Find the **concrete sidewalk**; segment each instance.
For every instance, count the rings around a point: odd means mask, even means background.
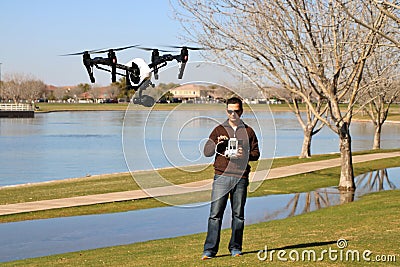
[[[212,179],[209,179],[201,181],[183,184],[155,188],[151,188],[146,190],[137,190],[100,194],[76,197],[29,202],[19,203],[14,204],[0,205],[0,215],[5,215],[44,210],[96,204],[140,199],[154,197],[170,196],[175,195],[202,191],[211,190],[212,184]],[[333,167],[340,166],[340,158],[333,159],[299,164],[267,170],[252,172],[249,178],[251,182],[261,181],[265,179],[273,179],[310,172]],[[391,153],[382,153],[353,156],[353,163],[363,162],[400,156],[400,152],[393,152]]]

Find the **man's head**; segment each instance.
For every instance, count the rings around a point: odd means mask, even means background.
[[[239,124],[240,120],[240,116],[242,115],[243,111],[243,107],[242,100],[236,97],[233,97],[227,100],[227,112],[228,118],[230,123],[237,125]]]

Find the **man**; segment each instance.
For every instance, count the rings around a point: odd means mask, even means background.
[[[215,173],[212,191],[210,214],[208,221],[208,231],[204,246],[203,260],[212,258],[217,254],[219,246],[221,226],[224,213],[228,198],[230,199],[232,214],[232,222],[231,226],[232,230],[231,237],[228,248],[232,256],[241,256],[244,225],[244,209],[247,195],[248,177],[250,170],[249,161],[257,161],[260,155],[257,138],[253,129],[244,123],[240,118],[243,112],[243,108],[241,99],[234,97],[227,100],[227,113],[228,119],[223,123],[217,126],[211,133],[208,140],[205,145],[204,150],[205,156],[210,157],[215,154],[214,169]],[[228,139],[237,140],[238,147],[228,147]],[[236,149],[232,155],[228,149],[230,148]]]

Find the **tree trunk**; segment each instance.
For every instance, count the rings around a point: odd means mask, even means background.
[[[350,191],[340,191],[340,204],[345,204],[350,203],[354,201],[354,192]]]
[[[303,141],[301,153],[299,157],[300,158],[311,158],[311,151],[312,133],[313,131],[307,128],[307,129],[303,131]]]
[[[374,138],[373,147],[372,149],[380,149],[381,147],[381,136],[382,124],[378,123],[375,126]]]
[[[339,185],[339,191],[354,191],[355,189],[354,176],[352,160],[351,143],[351,138],[348,123],[343,122],[341,126],[339,135],[340,141],[341,163],[341,171]]]

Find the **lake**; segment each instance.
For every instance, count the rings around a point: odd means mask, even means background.
[[[39,182],[100,174],[132,171],[175,166],[184,166],[211,163],[213,159],[204,157],[201,152],[202,146],[212,129],[226,118],[223,110],[188,111],[176,109],[172,111],[151,111],[131,109],[127,112],[122,111],[37,113],[33,119],[0,119],[0,146],[2,150],[0,154],[0,186]],[[253,113],[249,111],[243,115],[243,120],[255,129],[260,142],[262,158],[295,156],[300,153],[303,134],[298,122],[291,112],[278,112],[258,111]],[[372,123],[361,123],[353,122],[351,126],[353,152],[372,148],[373,128]],[[331,130],[325,128],[312,140],[312,154],[338,152],[338,138]],[[400,124],[384,124],[382,136],[382,148],[399,148]]]

